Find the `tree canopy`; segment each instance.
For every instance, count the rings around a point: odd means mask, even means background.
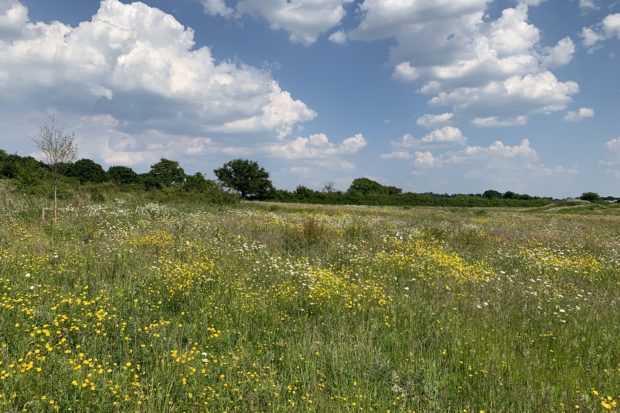
[[[580,199],[585,201],[594,202],[602,200],[598,193],[594,192],[586,192],[581,195]]]
[[[180,167],[179,162],[161,158],[160,162],[152,165],[149,173],[148,174],[157,187],[167,187],[181,185],[185,183],[186,176],[184,170]]]
[[[236,159],[226,163],[220,168],[214,170],[215,174],[225,187],[232,189],[239,192],[243,198],[249,199],[254,198],[266,198],[273,190],[273,186],[269,178],[269,173],[256,162],[243,159]]]
[[[107,174],[110,180],[116,183],[123,184],[130,184],[138,182],[138,174],[134,170],[129,167],[123,166],[112,166],[108,170]]]
[[[402,192],[402,189],[392,186],[385,186],[375,181],[368,178],[355,178],[351,184],[348,190],[349,193],[356,193],[361,195],[384,194],[398,194]]]
[[[108,175],[104,170],[101,165],[89,159],[81,159],[68,165],[64,174],[65,176],[77,178],[82,183],[89,182],[100,183],[105,181],[108,179]]]

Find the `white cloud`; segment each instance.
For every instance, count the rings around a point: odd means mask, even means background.
[[[3,38],[10,39],[20,34],[22,29],[28,20],[28,10],[24,5],[16,1],[10,0],[0,0],[0,40]]]
[[[427,151],[399,151],[381,155],[382,159],[398,159],[411,161],[412,165],[417,168],[424,168],[448,166],[458,167],[459,166],[468,168],[475,167],[477,176],[481,170],[486,170],[493,174],[499,172],[512,174],[513,175],[546,176],[556,174],[573,174],[578,172],[573,168],[567,168],[562,166],[548,167],[541,162],[537,153],[530,145],[529,140],[524,139],[517,145],[508,145],[499,140],[488,146],[468,146],[458,151],[452,151],[437,155]],[[618,144],[620,154],[620,138]]]
[[[598,8],[594,0],[579,0],[579,6],[582,11],[584,11],[597,10]]]
[[[259,130],[275,130],[281,138],[289,135],[292,131],[292,127],[296,124],[315,117],[316,113],[310,109],[302,102],[298,100],[293,100],[289,92],[282,91],[275,81],[272,84],[272,89],[269,103],[261,108],[261,112],[253,116],[224,123],[222,126],[214,129],[226,132],[251,132]]]
[[[393,75],[395,79],[407,82],[413,81],[419,78],[420,74],[409,62],[403,62],[396,65],[394,70]]]
[[[417,139],[410,134],[405,134],[401,139],[392,142],[393,145],[399,147],[418,147],[429,146],[452,145],[463,145],[466,143],[466,139],[460,129],[450,126],[446,126],[441,128],[433,130],[432,132],[421,138]]]
[[[434,156],[430,151],[426,151],[422,152],[416,151],[413,158],[413,166],[421,168],[427,168],[436,167],[441,165],[441,160]]]
[[[614,38],[620,39],[620,13],[607,15],[601,22],[601,23],[591,27],[582,29],[581,36],[582,37],[584,46],[588,47],[592,52],[596,44],[602,41]]]
[[[332,42],[336,44],[342,45],[347,43],[347,39],[346,34],[342,29],[331,34],[328,39]]]
[[[566,37],[561,40],[558,43],[555,47],[551,48],[545,48],[546,55],[543,62],[545,66],[552,68],[557,67],[563,66],[569,63],[572,59],[575,52],[575,46],[573,42],[570,37]]]
[[[204,9],[207,14],[215,16],[219,15],[225,18],[231,18],[234,14],[234,10],[226,5],[225,0],[202,0],[202,2]]]
[[[605,38],[603,34],[591,28],[583,28],[580,34],[582,41],[583,45],[591,51],[593,50],[593,46],[600,41],[605,40]]]
[[[411,159],[415,156],[410,152],[406,151],[397,151],[389,153],[380,155],[380,158],[385,159]]]
[[[202,161],[205,157],[221,155],[236,156],[248,155],[253,152],[252,148],[240,146],[229,146],[219,143],[208,137],[166,133],[159,130],[152,129],[130,134],[119,130],[119,121],[110,115],[96,115],[94,116],[84,116],[71,122],[75,127],[80,156],[99,160],[105,165],[124,165],[144,168],[163,157],[175,159],[184,159],[186,165],[191,158],[198,158]]]
[[[360,11],[364,17],[359,26],[353,33],[356,38],[365,40],[394,37],[395,31],[399,31],[405,26],[424,24],[428,22],[436,23],[445,20],[484,11],[489,0],[447,0],[425,1],[400,1],[366,0],[359,7]]]
[[[512,146],[504,144],[502,141],[496,141],[488,147],[478,146],[469,146],[463,149],[463,151],[454,155],[449,158],[451,163],[458,163],[476,161],[482,161],[491,159],[495,160],[498,159],[515,158],[519,157],[524,158],[537,159],[538,156],[534,149],[530,147],[529,140],[523,139],[518,146]]]
[[[442,159],[434,155],[429,151],[416,151],[412,152],[402,151],[396,151],[394,152],[380,155],[380,159],[390,159],[411,160],[412,165],[418,168],[427,168],[440,167],[443,163]]]
[[[355,154],[367,145],[366,139],[360,133],[346,139],[339,145],[332,143],[324,133],[311,135],[308,137],[299,137],[290,142],[271,145],[267,148],[267,152],[272,156],[285,159],[317,159],[351,155]]]
[[[534,6],[539,6],[541,3],[545,1],[546,0],[520,0],[519,2],[526,5],[536,7]]]
[[[553,73],[547,71],[541,73],[518,76],[513,76],[503,81],[492,81],[481,87],[461,87],[448,92],[441,92],[429,101],[430,106],[452,106],[455,111],[463,113],[474,114],[484,113],[490,116],[517,117],[540,113],[548,113],[565,109],[567,104],[571,102],[571,97],[579,91],[578,85],[574,82],[560,82]]]
[[[185,27],[170,15],[141,3],[124,4],[117,0],[104,0],[93,19],[72,27],[59,23],[31,23],[19,18],[11,18],[21,23],[19,38],[9,42],[0,40],[0,102],[9,105],[19,105],[26,109],[41,109],[58,107],[83,114],[110,114],[135,129],[192,129],[202,131],[289,133],[295,125],[313,118],[316,114],[303,103],[281,89],[268,72],[242,64],[215,61],[207,47],[195,48],[193,29]]]
[[[592,108],[582,107],[575,111],[568,111],[564,117],[564,120],[570,122],[575,122],[583,120],[588,118],[592,118],[596,115]]]
[[[511,171],[516,174],[521,175],[547,176],[557,174],[564,175],[577,173],[576,169],[562,166],[548,167],[541,162],[537,153],[531,146],[528,139],[523,139],[519,145],[510,146],[499,140],[486,147],[482,146],[471,146],[464,148],[461,152],[448,155],[445,162],[449,164],[474,165],[478,168],[489,170],[502,171]]]
[[[261,16],[269,23],[272,29],[277,30],[283,29],[289,32],[289,37],[292,42],[301,43],[308,45],[313,44],[321,34],[338,25],[346,14],[345,5],[354,0],[241,0],[237,6],[237,12]]]
[[[610,153],[615,159],[611,164],[615,164],[617,162],[615,161],[620,162],[620,137],[614,139],[612,139],[606,142],[605,146]]]
[[[496,119],[505,124],[504,119],[517,119],[520,124],[529,116],[563,110],[578,90],[577,83],[559,81],[549,69],[570,63],[575,50],[572,40],[567,37],[554,46],[546,47],[542,44],[540,30],[529,21],[528,6],[539,5],[539,0],[521,1],[515,8],[505,8],[497,19],[489,19],[487,14],[488,0],[397,1],[365,0],[360,7],[362,19],[357,28],[346,34],[349,39],[366,40],[394,38],[397,44],[391,48],[390,59],[394,66],[393,76],[398,80],[422,85],[419,92],[435,96],[430,99],[431,106],[448,106],[453,114],[472,119]],[[534,88],[529,91],[523,88]]]
[[[481,127],[500,127],[521,126],[527,124],[527,116],[517,116],[513,118],[502,118],[495,116],[491,117],[477,117],[472,120],[471,123],[476,126]]]
[[[443,113],[441,114],[426,114],[422,116],[417,118],[416,123],[419,125],[429,128],[445,125],[450,123],[455,114],[451,113]]]

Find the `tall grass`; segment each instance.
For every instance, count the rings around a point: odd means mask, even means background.
[[[0,412],[89,411],[93,412],[296,411],[338,412],[357,411],[515,412],[616,410],[620,394],[619,299],[620,221],[616,216],[531,213],[505,209],[484,210],[416,208],[325,207],[248,204],[210,208],[197,204],[161,204],[122,200],[94,204],[86,202],[63,213],[56,225],[36,219],[38,203],[3,195],[0,232]]]

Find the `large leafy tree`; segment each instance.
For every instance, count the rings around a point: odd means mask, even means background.
[[[266,198],[273,192],[273,186],[269,178],[269,173],[256,162],[242,159],[236,159],[226,163],[220,168],[214,170],[215,174],[225,187],[238,191],[242,197],[247,199],[254,198]]]
[[[148,174],[153,182],[160,187],[167,187],[181,185],[185,183],[186,177],[184,170],[180,167],[179,162],[161,158],[160,162],[152,165],[149,173]]]
[[[69,165],[64,173],[67,176],[77,178],[81,183],[90,182],[99,183],[107,180],[108,176],[101,165],[89,159],[81,159]]]
[[[596,202],[601,200],[601,198],[598,193],[594,192],[584,192],[580,197],[581,200],[592,202]]]
[[[138,175],[132,168],[124,166],[111,166],[108,170],[107,174],[112,181],[119,184],[130,184],[138,182]]]
[[[373,195],[380,194],[384,195],[388,194],[389,195],[398,194],[402,192],[402,189],[392,186],[385,186],[373,180],[366,178],[355,178],[351,184],[347,192],[354,194],[369,195]]]

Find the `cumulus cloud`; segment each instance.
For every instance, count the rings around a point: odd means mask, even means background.
[[[170,15],[141,3],[124,4],[117,0],[104,0],[91,20],[72,27],[59,22],[33,23],[23,18],[22,5],[0,8],[0,61],[0,102],[32,109],[61,108],[83,114],[109,114],[135,129],[188,129],[227,132],[273,132],[285,136],[297,124],[314,118],[316,114],[303,103],[281,89],[268,72],[246,65],[224,61],[216,62],[207,47],[195,48],[193,29],[185,27]],[[13,27],[12,37],[5,35],[7,27]]]
[[[455,114],[447,112],[449,113],[435,114],[426,114],[422,116],[417,118],[416,123],[419,125],[429,128],[445,125],[450,123]]]
[[[221,16],[225,18],[231,18],[234,14],[234,10],[226,5],[225,0],[202,0],[202,2],[205,12],[210,15],[217,16]]]
[[[412,66],[409,62],[400,62],[395,68],[393,73],[393,77],[398,80],[408,82],[416,80],[420,77],[420,74],[416,68]]]
[[[586,11],[597,10],[598,8],[594,0],[579,0],[579,6],[582,11]]]
[[[151,129],[132,133],[128,133],[119,129],[119,120],[109,115],[86,115],[72,121],[74,125],[81,156],[100,160],[105,165],[123,165],[144,168],[163,157],[175,159],[184,159],[186,164],[193,158],[198,158],[202,161],[205,157],[221,155],[242,156],[252,153],[254,149],[242,146],[225,145],[205,136],[199,136],[167,133],[160,130]]]
[[[28,11],[26,7],[17,1],[9,0],[0,0],[0,39],[10,39],[18,36],[28,21]]]
[[[557,67],[563,66],[569,63],[572,59],[575,52],[575,45],[570,37],[566,37],[561,40],[558,43],[555,47],[551,48],[545,48],[546,55],[543,62],[545,66],[552,68]]]
[[[614,38],[620,39],[620,13],[606,15],[600,23],[594,26],[583,28],[581,34],[583,45],[593,51],[597,43]]]
[[[616,161],[620,162],[620,137],[613,139],[607,141],[605,145],[610,154],[613,156]]]
[[[421,85],[419,92],[432,95],[429,102],[433,106],[449,107],[455,115],[479,120],[472,123],[487,126],[495,118],[500,123],[509,123],[508,118],[522,123],[528,116],[563,110],[578,90],[577,83],[559,81],[550,69],[570,63],[575,51],[574,44],[570,38],[564,38],[554,46],[543,46],[540,30],[529,21],[528,7],[538,5],[538,0],[520,1],[516,7],[504,9],[498,19],[488,19],[487,10],[490,0],[441,0],[432,2],[418,1],[404,2],[373,0],[364,0],[360,7],[362,18],[358,26],[346,35],[351,40],[367,40],[394,38],[396,42],[389,53],[394,69],[393,76],[397,80]]]
[[[267,152],[272,156],[285,159],[313,159],[330,158],[355,154],[367,145],[367,141],[362,134],[357,134],[344,140],[339,144],[332,143],[325,134],[320,133],[311,135],[308,137],[299,137],[290,142],[272,145],[267,148]]]
[[[549,167],[542,163],[537,153],[531,146],[529,140],[524,139],[517,145],[509,145],[499,140],[488,146],[471,145],[457,151],[451,151],[441,154],[434,154],[429,151],[399,151],[381,155],[381,159],[395,159],[408,160],[415,168],[426,168],[448,166],[475,167],[475,174],[480,174],[480,170],[499,171],[508,171],[512,173],[526,173],[530,175],[541,176],[556,174],[573,174],[578,172],[574,169],[561,166]],[[618,145],[620,149],[620,138]]]
[[[338,25],[346,14],[345,5],[354,0],[241,0],[236,7],[238,12],[262,17],[269,23],[272,29],[277,30],[283,29],[287,31],[291,41],[308,45],[313,44],[321,34]]]
[[[380,157],[382,159],[412,159],[414,156],[414,154],[410,152],[406,151],[396,151],[389,153],[385,154],[381,154]]]
[[[405,134],[401,139],[392,142],[392,145],[399,147],[411,148],[412,147],[437,146],[446,145],[464,145],[466,142],[466,138],[462,133],[460,129],[450,126],[446,126],[441,128],[433,130],[432,132],[421,138],[415,138],[410,134]]]
[[[588,118],[592,118],[596,115],[592,108],[582,107],[575,111],[568,111],[564,117],[564,120],[568,122],[575,122],[583,120]]]
[[[422,168],[427,168],[436,167],[441,165],[441,160],[434,156],[430,151],[426,151],[422,152],[416,151],[413,155],[413,162],[412,162],[415,167]]]
[[[550,70],[545,72],[520,76],[514,76],[502,81],[492,81],[481,87],[462,87],[446,92],[441,92],[429,101],[430,106],[452,106],[455,111],[468,114],[486,113],[492,116],[517,117],[540,113],[549,113],[565,109],[567,104],[571,102],[571,97],[580,90],[576,82],[560,82]]]
[[[490,117],[477,117],[472,120],[471,123],[476,126],[481,127],[500,127],[521,126],[527,123],[527,116],[506,117],[502,118],[495,116]]]
[[[380,159],[391,159],[410,160],[412,165],[418,168],[430,168],[442,166],[443,162],[441,158],[434,155],[429,151],[416,151],[412,152],[402,151],[396,151],[394,152],[380,155]]]
[[[328,39],[332,42],[336,44],[342,45],[347,43],[347,39],[346,34],[342,29],[331,34]]]
[[[530,6],[534,6],[532,7],[538,6],[543,2],[546,0],[520,0],[519,3],[524,4]]]
[[[505,144],[501,141],[496,141],[487,147],[481,146],[469,146],[463,149],[463,151],[449,156],[449,163],[460,163],[476,161],[491,161],[495,162],[499,160],[521,158],[534,160],[539,158],[536,152],[531,146],[528,139],[523,139],[519,145],[510,146]]]

